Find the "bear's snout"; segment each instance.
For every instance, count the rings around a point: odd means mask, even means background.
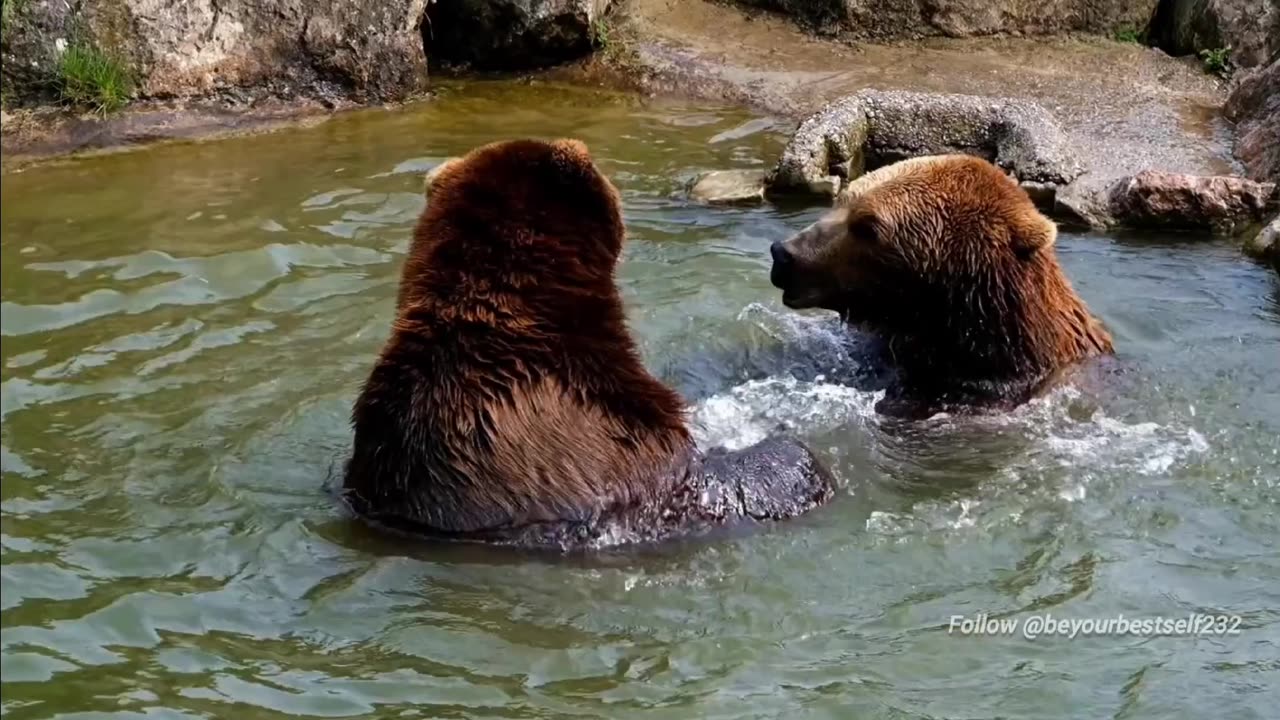
[[[771,243],[770,252],[773,262],[770,277],[772,284],[779,289],[786,289],[795,261],[794,257],[782,241]]]
[[[814,306],[818,295],[815,289],[818,283],[812,268],[804,260],[803,256],[798,256],[792,248],[792,241],[782,241],[771,243],[770,252],[773,261],[770,276],[771,283],[782,292],[783,305],[793,309],[802,309]]]

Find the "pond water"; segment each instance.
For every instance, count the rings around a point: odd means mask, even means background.
[[[1280,692],[1280,279],[1224,243],[1178,238],[1108,238],[1064,233],[1057,248],[1073,283],[1113,331],[1124,372],[1101,384],[1071,384],[1006,416],[896,423],[874,415],[875,390],[858,388],[856,343],[822,315],[787,312],[768,280],[768,244],[815,218],[819,208],[706,210],[683,201],[682,184],[704,169],[762,166],[779,152],[786,127],[736,110],[529,85],[475,84],[406,110],[349,113],[312,129],[71,160],[3,177],[3,373],[3,713],[6,718],[99,717],[478,717],[1275,718]],[[581,137],[622,192],[631,236],[619,280],[648,363],[689,397],[702,442],[744,445],[780,424],[809,440],[843,484],[834,503],[796,522],[744,536],[563,560],[383,539],[342,519],[321,488],[349,442],[348,408],[389,328],[399,264],[422,200],[423,171],[482,142],[524,134]],[[1182,618],[1194,613],[1239,615],[1238,635],[1189,637],[965,635],[950,631],[951,616],[1009,618]]]

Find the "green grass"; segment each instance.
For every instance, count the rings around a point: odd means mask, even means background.
[[[1142,44],[1145,42],[1144,32],[1131,28],[1123,28],[1116,31],[1114,35],[1114,40],[1121,43]]]
[[[611,45],[610,29],[603,19],[598,19],[593,24],[591,30],[591,38],[594,45],[598,48],[607,51]]]
[[[127,66],[122,62],[89,45],[74,43],[66,48],[59,60],[57,75],[57,83],[63,101],[99,114],[114,112],[128,103],[133,90],[133,77]]]
[[[1235,68],[1231,60],[1229,47],[1221,48],[1201,50],[1199,54],[1203,62],[1204,69],[1208,72],[1228,79]]]
[[[6,31],[17,15],[25,10],[29,0],[0,0],[3,3],[0,6],[0,32]]]
[[[619,67],[630,65],[635,61],[634,50],[630,43],[626,32],[612,27],[605,19],[601,18],[593,23],[591,29],[591,40],[593,46],[605,60],[609,64]]]

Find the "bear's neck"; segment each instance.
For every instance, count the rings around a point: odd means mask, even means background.
[[[1034,259],[1016,277],[986,276],[939,294],[921,322],[912,325],[920,331],[890,338],[890,349],[903,374],[903,385],[915,394],[936,397],[953,397],[958,403],[1022,401],[1059,370],[1088,357],[1112,352],[1110,335],[1092,315],[1052,259]]]

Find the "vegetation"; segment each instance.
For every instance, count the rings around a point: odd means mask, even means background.
[[[0,32],[7,31],[11,23],[25,8],[30,0],[0,0]]]
[[[1141,44],[1145,44],[1145,32],[1131,28],[1121,28],[1116,31],[1113,38],[1118,42],[1124,43]]]
[[[610,29],[603,19],[596,19],[591,28],[591,40],[594,46],[607,52],[611,44]]]
[[[15,19],[25,10],[29,0],[0,0],[0,36],[7,35]],[[10,104],[10,88],[6,85],[0,84],[0,109],[7,109]]]
[[[133,76],[125,63],[91,45],[76,41],[67,47],[59,59],[56,82],[63,101],[99,114],[106,114],[118,110],[128,102],[133,90]]]
[[[591,42],[607,62],[616,67],[628,66],[635,61],[634,50],[628,41],[626,33],[613,28],[602,18],[595,21],[591,28]]]
[[[1199,54],[1203,62],[1205,71],[1223,78],[1229,78],[1234,70],[1234,65],[1230,59],[1230,47],[1201,50]]]

